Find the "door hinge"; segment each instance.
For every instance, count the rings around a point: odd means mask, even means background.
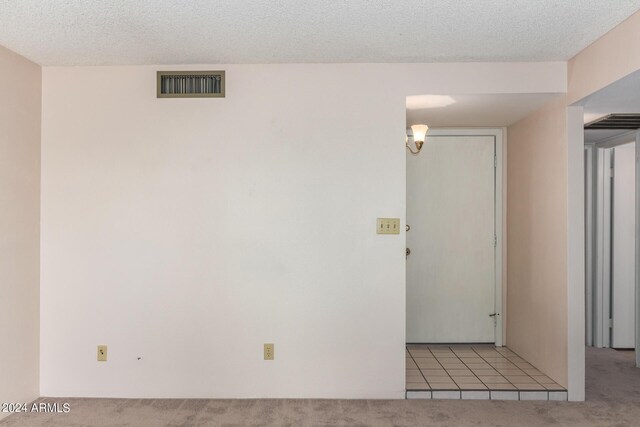
[[[609,328],[612,328],[613,326],[613,320],[614,319],[610,318],[608,324],[609,322]]]
[[[494,247],[497,247],[497,236],[494,232]]]
[[[497,155],[494,155],[494,169],[498,168],[497,167]]]

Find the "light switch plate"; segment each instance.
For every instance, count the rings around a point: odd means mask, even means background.
[[[377,218],[377,234],[400,234],[400,218]]]

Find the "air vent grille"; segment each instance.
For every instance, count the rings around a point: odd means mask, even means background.
[[[225,71],[157,71],[157,98],[164,98],[221,97],[225,97]]]
[[[605,116],[584,125],[584,129],[619,129],[623,130],[628,129],[640,129],[640,114],[634,113],[617,113]]]

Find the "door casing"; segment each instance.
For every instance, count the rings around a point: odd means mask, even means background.
[[[506,308],[506,262],[504,258],[506,254],[506,232],[504,220],[506,213],[505,195],[506,183],[506,128],[438,128],[429,130],[428,136],[493,136],[495,141],[495,168],[494,210],[495,214],[494,231],[496,236],[494,273],[495,281],[495,306],[496,314],[495,346],[503,346],[505,342]]]
[[[586,344],[606,348],[611,346],[611,330],[609,324],[611,317],[611,272],[612,266],[611,251],[611,183],[612,149],[636,140],[636,225],[640,219],[640,200],[638,200],[640,189],[640,164],[638,160],[640,133],[633,131],[593,144],[586,145],[586,149],[590,154],[591,161],[586,162],[585,176],[593,179],[586,185],[592,185],[592,196],[585,199],[586,236],[585,245],[585,278],[586,314],[585,318],[587,335],[591,330],[591,336],[586,336]],[[636,347],[640,337],[640,315],[640,280],[638,270],[640,266],[640,240],[639,235],[640,227],[636,227],[635,281],[636,305]],[[640,352],[636,352],[636,363],[640,368]],[[591,212],[592,222],[588,221]]]

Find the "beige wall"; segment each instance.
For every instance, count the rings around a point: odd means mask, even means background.
[[[568,62],[568,103],[573,103],[629,74],[640,69],[640,13],[639,11],[586,48]]]
[[[0,402],[27,402],[39,396],[39,274],[40,156],[41,88],[41,67],[0,46],[0,79],[3,83],[3,92],[0,98],[0,325],[2,329],[0,339],[0,367],[2,374],[0,385]]]
[[[547,93],[567,90],[565,64],[542,64],[336,64],[216,65],[227,72],[226,99],[156,99],[155,90],[156,67],[46,67],[43,72],[41,390],[47,396],[194,397],[281,397],[404,398],[405,290],[405,236],[375,235],[376,217],[405,217],[405,96],[459,88],[469,93],[495,93],[506,88],[514,93]],[[262,343],[275,342],[276,361],[262,361]],[[96,344],[109,344],[109,363],[96,363]],[[403,77],[386,86],[377,84],[390,75]]]
[[[507,345],[519,354],[562,385],[567,385],[567,155],[566,96],[560,96],[542,109],[508,128],[508,152],[507,234],[508,238]]]

